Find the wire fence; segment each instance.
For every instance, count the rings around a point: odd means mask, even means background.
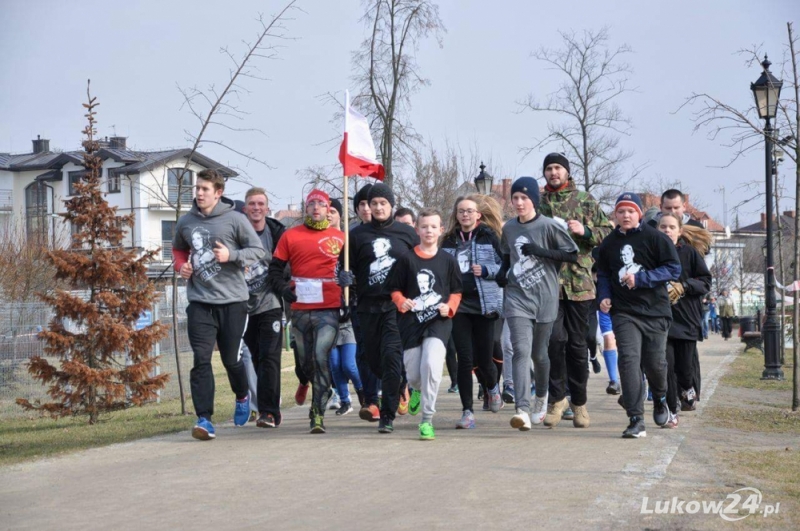
[[[38,333],[47,327],[53,317],[52,308],[42,303],[12,303],[0,302],[0,419],[27,415],[25,411],[15,403],[17,398],[24,398],[33,402],[37,400],[48,401],[47,387],[32,378],[28,372],[28,362],[32,356],[44,356],[44,342],[38,338]],[[171,294],[169,293],[156,302],[151,312],[146,312],[136,325],[141,327],[157,320],[170,326],[170,334],[154,347],[154,354],[160,356],[157,373],[172,375],[166,386],[160,393],[159,401],[180,398],[176,359],[172,331],[172,316]],[[180,291],[177,309],[178,327],[178,346],[185,392],[188,399],[188,373],[192,365],[192,355],[187,334],[186,303],[184,291]],[[57,365],[57,359],[51,358],[50,362]]]

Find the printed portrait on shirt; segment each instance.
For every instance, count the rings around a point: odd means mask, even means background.
[[[396,260],[390,256],[389,252],[392,248],[391,241],[386,238],[377,238],[372,242],[373,252],[376,259],[370,264],[369,277],[369,285],[379,284],[384,282]]]
[[[629,273],[635,274],[643,270],[642,266],[635,262],[635,254],[631,245],[627,244],[622,247],[620,253],[620,257],[624,265],[619,269],[619,280],[621,284],[624,276]]]
[[[420,293],[420,295],[413,299],[414,307],[412,311],[417,313],[418,322],[424,322],[438,314],[438,307],[442,300],[442,295],[434,290],[436,282],[435,276],[433,272],[427,269],[421,269],[416,276],[417,283]]]
[[[255,293],[260,291],[265,286],[268,270],[268,266],[263,260],[259,260],[245,269],[245,279],[250,293]]]
[[[516,240],[514,245],[520,260],[513,266],[512,271],[519,285],[524,289],[531,288],[540,282],[544,276],[544,267],[541,261],[535,256],[524,256],[521,251],[522,246],[530,242],[528,237],[521,235]]]
[[[210,234],[208,230],[202,227],[194,227],[191,233],[191,261],[194,275],[205,281],[209,280],[216,276],[221,269],[220,265],[216,259],[212,249]]]
[[[471,254],[470,249],[463,249],[458,252],[456,256],[459,266],[460,271],[462,274],[466,273],[470,270]]]

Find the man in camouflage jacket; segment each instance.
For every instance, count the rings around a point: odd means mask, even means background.
[[[610,232],[612,228],[598,201],[588,192],[578,190],[569,173],[569,162],[563,154],[551,153],[544,158],[543,173],[547,182],[538,211],[545,216],[563,219],[579,249],[577,264],[563,264],[559,278],[559,312],[553,327],[549,345],[550,370],[548,411],[544,421],[545,425],[554,426],[560,421],[564,412],[570,405],[566,398],[566,391],[569,387],[574,416],[573,423],[575,427],[589,427],[589,417],[585,406],[587,400],[586,389],[588,378],[587,319],[596,297],[596,291],[591,272],[593,261],[591,252]]]

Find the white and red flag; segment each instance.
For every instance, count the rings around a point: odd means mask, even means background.
[[[349,91],[346,91],[345,110],[344,116],[345,120],[344,137],[340,148],[339,159],[343,167],[343,175],[350,176],[374,177],[380,180],[384,180],[385,172],[384,167],[377,160],[376,150],[370,132],[368,120],[357,111],[350,106]]]

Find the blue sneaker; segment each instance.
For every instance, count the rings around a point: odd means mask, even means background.
[[[238,427],[244,426],[247,422],[249,418],[250,404],[250,399],[249,394],[245,399],[241,400],[236,399],[235,406],[235,410],[233,419],[234,421],[234,425]]]
[[[210,440],[215,438],[215,430],[213,424],[207,419],[203,417],[198,417],[197,423],[192,430],[192,437],[199,440]]]

